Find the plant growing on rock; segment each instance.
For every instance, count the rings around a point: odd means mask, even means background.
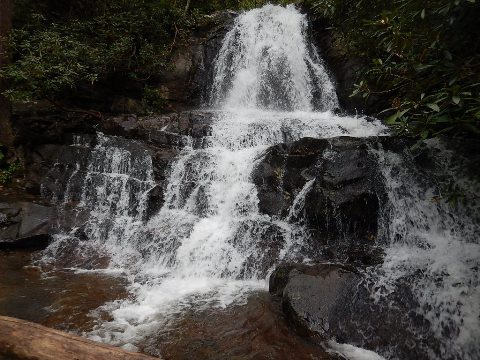
[[[12,181],[14,174],[20,170],[21,166],[19,161],[7,161],[6,151],[2,144],[0,144],[0,186],[7,185]]]

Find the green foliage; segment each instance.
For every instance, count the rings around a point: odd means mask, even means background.
[[[60,5],[46,1],[33,2],[25,1],[18,1],[15,28],[11,35],[10,46],[13,62],[0,72],[0,76],[7,78],[12,86],[4,95],[13,100],[22,100],[39,98],[56,99],[63,95],[65,91],[74,90],[80,84],[91,84],[106,79],[113,74],[144,80],[166,68],[175,42],[180,42],[185,30],[195,21],[195,17],[186,16],[181,2],[174,6],[171,1],[147,0],[114,0],[106,2],[99,0],[77,0],[66,3],[64,8]]]
[[[5,151],[1,144],[0,143],[0,185],[8,185],[12,181],[14,174],[20,170],[21,166],[19,161],[9,162],[6,161],[6,153],[5,155],[6,149]]]
[[[398,133],[427,138],[441,134],[479,136],[480,132],[480,64],[479,46],[480,30],[478,19],[480,15],[480,5],[474,0],[388,0],[323,0],[314,2],[313,7],[317,14],[330,20],[339,35],[339,41],[349,55],[370,59],[370,62],[353,90],[352,96],[361,96],[366,99],[373,95],[387,97],[392,105],[380,113]]]
[[[142,99],[142,103],[145,109],[150,110],[163,110],[166,106],[166,100],[164,95],[160,88],[145,87]]]

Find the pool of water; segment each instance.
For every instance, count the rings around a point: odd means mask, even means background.
[[[332,359],[315,340],[306,340],[296,335],[285,322],[281,309],[281,304],[264,291],[252,292],[245,303],[231,305],[225,308],[214,308],[198,311],[193,308],[171,319],[167,328],[160,329],[147,337],[137,348],[141,352],[171,360],[196,359],[293,359]],[[127,282],[122,276],[97,273],[79,273],[69,269],[57,270],[41,269],[34,265],[32,252],[0,252],[0,315],[16,317],[45,325],[54,328],[86,336],[99,324],[108,320],[108,313],[96,309],[111,301],[127,299],[130,295],[126,289]]]

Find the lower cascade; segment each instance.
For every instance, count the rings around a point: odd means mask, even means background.
[[[323,345],[330,354],[353,359],[397,358],[454,359],[474,359],[480,357],[480,281],[479,277],[480,257],[478,206],[458,203],[454,214],[441,194],[441,185],[450,180],[441,163],[458,161],[440,141],[429,144],[433,159],[434,181],[415,169],[411,150],[399,151],[391,144],[386,127],[376,120],[360,116],[340,115],[334,84],[316,48],[308,40],[306,17],[295,6],[267,6],[239,14],[225,37],[215,61],[212,89],[205,111],[212,118],[207,134],[199,139],[187,135],[180,138],[178,155],[168,168],[161,196],[155,179],[156,157],[135,141],[102,134],[77,136],[70,147],[75,154],[89,151],[64,180],[63,191],[44,188],[44,194],[62,205],[57,236],[38,261],[44,266],[71,268],[78,272],[101,272],[125,278],[130,296],[104,304],[91,315],[100,319],[87,337],[135,350],[153,334],[167,333],[192,311],[227,308],[232,304],[245,303],[252,292],[268,290],[269,277],[280,264],[298,264],[306,266],[321,262],[331,265],[351,258],[357,249],[367,247],[369,256],[378,260],[366,260],[353,271],[357,277],[351,297],[340,300],[346,319],[332,320]],[[373,227],[353,217],[373,217]],[[328,219],[319,204],[328,198]],[[459,181],[458,186],[475,190],[475,184]],[[368,187],[365,193],[355,186],[363,181]],[[373,312],[370,325],[364,316]],[[351,168],[346,176],[341,164]],[[339,244],[333,255],[332,245]]]

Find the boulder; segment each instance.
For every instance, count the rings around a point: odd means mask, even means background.
[[[51,228],[54,223],[56,216],[54,207],[42,205],[31,202],[21,202],[0,202],[0,250],[5,249],[25,249],[29,248],[36,249],[41,249],[46,247],[51,239]]]
[[[343,137],[328,139],[304,138],[294,142],[276,145],[267,150],[264,157],[255,168],[251,178],[258,188],[259,208],[262,213],[292,221],[304,223],[312,239],[313,252],[322,252],[324,257],[344,261],[352,257],[352,261],[365,259],[367,263],[378,263],[378,253],[374,249],[369,253],[376,237],[378,224],[379,200],[383,190],[376,182],[378,175],[375,161],[368,148],[378,139],[368,139]],[[358,254],[363,245],[368,254]]]
[[[296,330],[305,335],[319,335],[324,338],[335,336],[335,330],[339,321],[343,318],[344,312],[339,309],[339,305],[351,298],[361,277],[351,269],[343,266],[331,264],[320,264],[315,266],[299,265],[286,265],[278,267],[270,277],[269,290],[273,294],[282,296],[282,304],[283,310],[289,322]]]
[[[269,281],[269,291],[273,296],[281,298],[283,312],[290,326],[301,335],[318,339],[326,342],[330,340],[352,345],[374,351],[387,358],[394,354],[396,358],[404,358],[427,359],[428,352],[424,346],[434,348],[438,344],[427,321],[411,310],[416,304],[410,290],[407,285],[408,279],[402,279],[403,286],[399,286],[394,296],[385,301],[376,301],[370,296],[369,280],[370,274],[357,272],[354,268],[339,264],[324,263],[315,265],[293,264],[284,264],[277,267],[272,274]]]

